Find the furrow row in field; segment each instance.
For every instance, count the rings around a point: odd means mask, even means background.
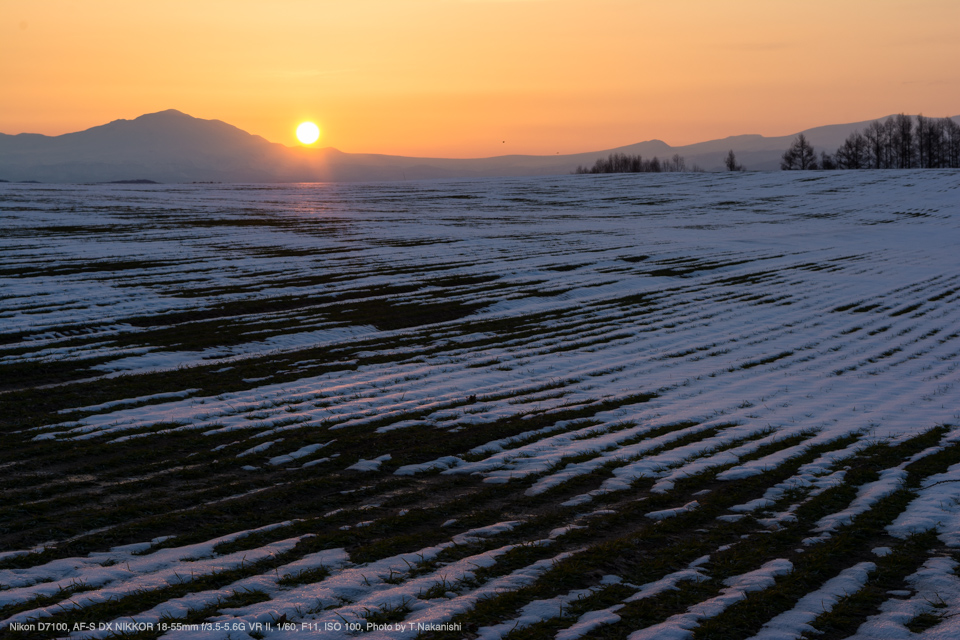
[[[955,175],[866,172],[862,175],[624,176],[427,184],[295,187],[4,187],[0,199],[0,320],[0,468],[7,491],[0,499],[0,626],[27,620],[275,623],[268,638],[293,637],[276,622],[454,622],[481,638],[771,637],[820,630],[827,638],[869,634],[877,625],[953,629],[949,616],[960,607],[952,548],[960,546],[958,415],[960,278],[950,266],[957,237]],[[366,638],[403,636],[374,629]],[[167,636],[200,637],[188,628]]]

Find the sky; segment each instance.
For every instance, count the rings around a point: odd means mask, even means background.
[[[163,0],[0,0],[0,132],[56,135],[171,108],[202,118],[222,120],[274,142],[296,146],[295,126],[308,119],[323,130],[318,145],[348,152],[438,157],[481,157],[518,153],[548,155],[600,150],[658,138],[674,146],[740,134],[789,135],[814,126],[868,120],[899,112],[937,117],[960,114],[960,3],[955,0],[467,0]]]

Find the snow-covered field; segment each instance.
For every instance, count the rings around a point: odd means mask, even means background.
[[[653,174],[352,185],[0,186],[0,633],[19,638],[341,638],[842,638],[960,638],[960,337],[960,172],[929,171]]]

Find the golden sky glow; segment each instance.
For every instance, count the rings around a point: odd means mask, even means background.
[[[955,0],[589,0],[205,0],[146,2],[123,0],[0,0],[0,132],[59,134],[172,107],[197,117],[223,120],[275,142],[296,146],[296,125],[309,119],[324,131],[318,146],[334,146],[344,151],[426,156],[473,157],[518,153],[549,154],[603,149],[655,138],[677,145],[743,133],[786,135],[811,126],[871,119],[899,111],[943,117],[960,113],[960,3]]]

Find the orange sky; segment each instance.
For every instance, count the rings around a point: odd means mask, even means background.
[[[870,119],[896,112],[960,115],[960,3],[956,0],[371,0],[205,0],[149,2],[126,0],[0,0],[0,132],[59,134],[172,107],[201,118],[220,119],[276,142],[295,145],[295,125],[308,118],[324,130],[319,144],[347,151],[426,156],[473,157],[517,153],[548,154],[604,149],[655,138],[677,145],[743,133],[786,135],[811,126]]]

